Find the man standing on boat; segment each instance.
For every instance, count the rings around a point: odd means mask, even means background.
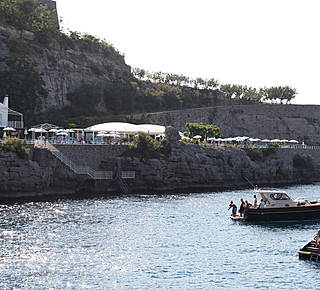
[[[245,210],[245,203],[242,198],[241,198],[240,202],[241,200],[239,212],[241,217],[242,217]]]
[[[262,198],[261,201],[259,205],[259,208],[264,208],[265,206],[265,204]]]
[[[256,195],[252,196],[254,197],[254,200],[253,207],[257,207],[258,206],[257,203],[257,199]]]
[[[234,216],[235,218],[237,211],[237,206],[232,202],[234,201],[231,201],[228,209],[229,211],[232,207],[232,216]]]

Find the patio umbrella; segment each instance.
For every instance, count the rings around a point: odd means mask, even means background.
[[[278,143],[282,140],[278,139],[272,139],[271,142],[276,143]]]
[[[272,141],[268,139],[264,139],[260,141],[266,143],[271,142]]]
[[[199,135],[197,135],[192,138],[194,139],[201,139],[203,137]]]
[[[115,133],[110,133],[109,136],[115,138],[120,138],[121,136],[119,134]]]
[[[289,143],[296,143],[294,144],[300,143],[296,140],[290,140]]]
[[[47,133],[48,131],[42,128],[38,128],[33,131],[36,133],[41,133],[42,136],[42,133]]]
[[[64,132],[59,132],[58,131],[57,136],[68,136],[68,133]]]
[[[110,134],[102,132],[99,133],[95,136],[100,137],[110,137]]]
[[[47,133],[48,131],[42,128],[37,128],[33,131],[36,133],[40,133],[40,137],[42,140],[42,135],[43,133]]]
[[[35,132],[36,128],[31,128],[27,131],[30,132],[32,132],[32,140],[36,139],[35,138]]]
[[[7,131],[16,131],[14,128],[10,127],[6,127],[2,130]]]
[[[65,132],[70,133],[74,133],[76,132],[72,129],[66,129]]]

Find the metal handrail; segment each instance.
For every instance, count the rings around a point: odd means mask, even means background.
[[[53,146],[46,146],[48,150],[57,158],[64,164],[70,168],[74,173],[79,174],[85,174],[94,179],[112,179],[113,173],[112,171],[96,171],[89,167],[85,166],[78,166],[65,156]],[[50,150],[50,148],[48,148],[51,147],[55,148],[57,150]]]

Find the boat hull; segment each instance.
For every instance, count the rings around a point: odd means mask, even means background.
[[[320,248],[315,246],[313,241],[312,243],[312,241],[310,242],[304,246],[298,251],[300,261],[301,260],[307,260],[316,262],[320,262]]]
[[[260,208],[254,209],[252,208],[248,209],[245,215],[245,220],[248,221],[297,221],[320,220],[320,205],[310,206],[289,207],[279,208],[268,208],[258,209]]]

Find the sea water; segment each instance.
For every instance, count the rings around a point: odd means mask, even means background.
[[[207,289],[319,289],[320,263],[299,260],[297,250],[314,235],[320,226],[320,222],[295,224],[244,224],[233,221],[229,218],[228,206],[231,199],[239,205],[240,198],[253,202],[253,190],[239,190],[211,193],[156,195],[138,195],[115,198],[96,197],[79,200],[66,199],[53,201],[29,202],[5,205],[0,205],[0,289],[56,288],[89,289]],[[283,188],[294,198],[304,197],[309,200],[320,199],[320,185],[312,185]]]

